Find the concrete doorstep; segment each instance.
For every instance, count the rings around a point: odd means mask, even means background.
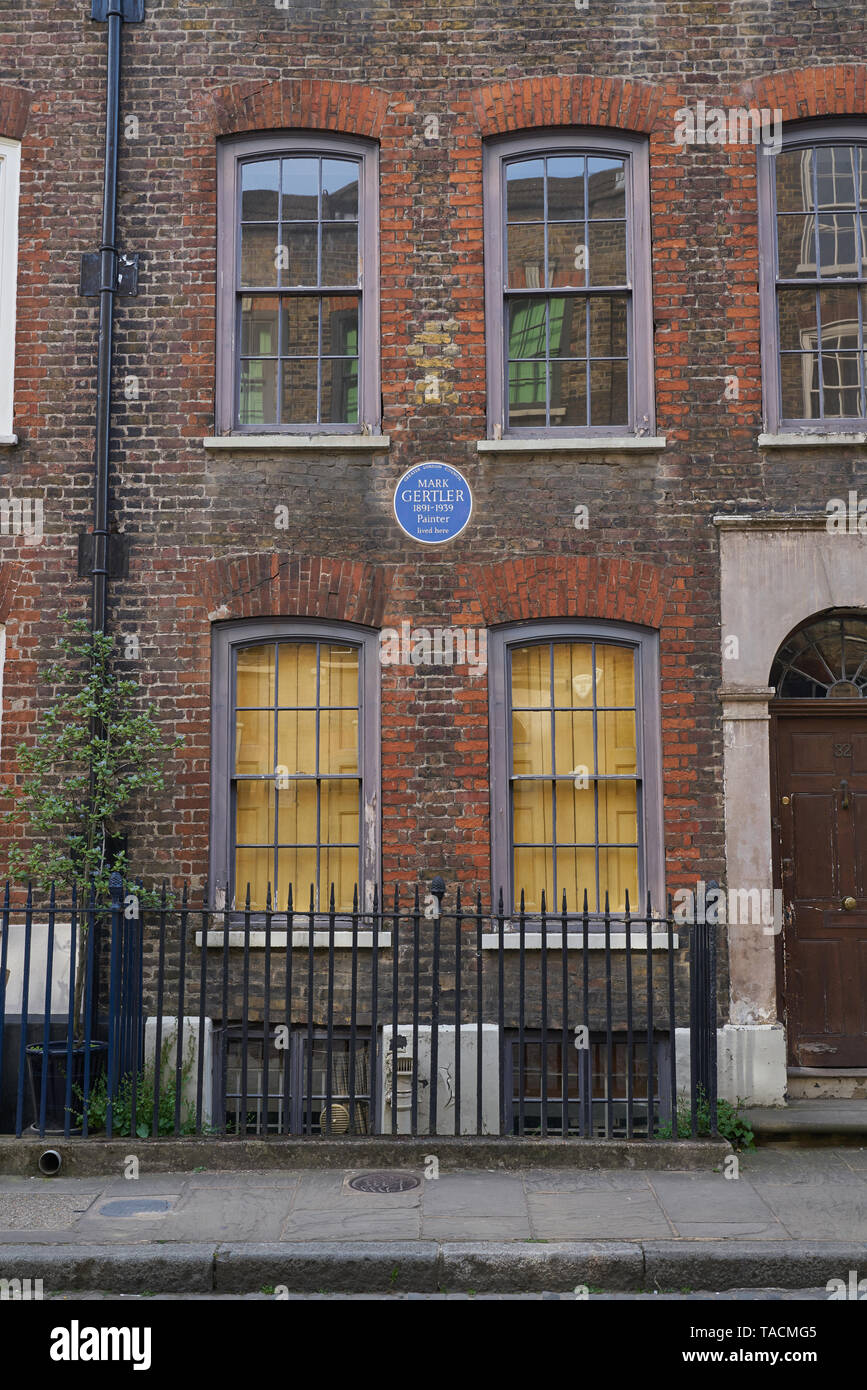
[[[455,1291],[498,1292],[571,1292],[579,1289],[615,1291],[758,1288],[802,1289],[819,1287],[866,1262],[864,1242],[774,1241],[638,1242],[590,1241],[520,1244],[512,1242],[360,1241],[308,1243],[174,1244],[166,1247],[99,1245],[54,1246],[4,1245],[2,1263],[20,1279],[41,1279],[46,1291],[101,1291],[132,1294],[289,1292],[378,1293]]]

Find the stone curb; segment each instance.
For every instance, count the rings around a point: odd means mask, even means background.
[[[725,1289],[741,1287],[808,1288],[825,1286],[832,1277],[847,1280],[849,1271],[867,1266],[867,1242],[826,1242],[795,1239],[791,1241],[696,1241],[685,1252],[681,1243],[674,1241],[643,1242],[646,1278],[649,1286],[676,1287],[684,1283],[694,1288]]]
[[[569,1291],[580,1285],[614,1291],[651,1289],[818,1288],[864,1264],[865,1244],[806,1241],[589,1241],[537,1243],[436,1241],[307,1242],[145,1245],[3,1246],[0,1278],[41,1278],[47,1291],[103,1291],[116,1293],[249,1292],[285,1285],[290,1292],[373,1293],[450,1291],[506,1292]]]
[[[44,1139],[0,1137],[0,1176],[28,1176],[38,1173],[38,1158],[50,1148],[62,1155],[62,1176],[118,1175],[131,1151],[140,1159],[140,1173],[187,1172],[203,1167],[211,1171],[351,1168],[422,1167],[427,1154],[436,1154],[442,1167],[457,1169],[513,1169],[545,1167],[576,1169],[713,1171],[732,1150],[727,1140],[657,1140],[555,1139],[433,1136],[355,1139],[300,1138],[238,1139],[66,1139],[46,1135]]]
[[[213,1290],[214,1245],[210,1244],[143,1245],[3,1245],[0,1251],[0,1278],[41,1279],[46,1290],[87,1290],[117,1293],[160,1293],[209,1292]]]

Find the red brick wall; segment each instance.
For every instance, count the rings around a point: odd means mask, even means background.
[[[604,617],[660,629],[668,886],[721,875],[724,836],[718,688],[721,682],[717,545],[711,518],[718,510],[815,510],[856,484],[859,462],[844,450],[761,454],[755,442],[761,426],[754,148],[677,148],[674,112],[694,103],[781,106],[786,117],[867,113],[867,35],[863,7],[847,1],[826,15],[801,0],[626,3],[578,12],[564,0],[469,6],[298,4],[286,12],[260,0],[227,5],[168,0],[125,34],[123,112],[138,117],[139,136],[122,140],[120,225],[123,248],[141,253],[140,296],[119,301],[112,484],[114,524],[132,538],[130,578],[111,587],[111,627],[141,639],[140,673],[170,732],[185,736],[166,793],[134,817],[130,852],[143,875],[204,877],[208,850],[210,622],[221,617],[270,614],[340,617],[372,625],[473,626],[538,616]],[[669,440],[661,455],[478,455],[474,444],[485,435],[485,341],[481,175],[483,138],[504,132],[579,125],[640,132],[650,139],[657,427]],[[383,429],[393,440],[388,455],[206,453],[199,441],[214,432],[216,139],[223,134],[283,128],[363,134],[380,142]],[[90,586],[76,577],[77,534],[90,527],[97,306],[78,297],[79,255],[99,247],[105,28],[41,0],[27,0],[0,17],[16,76],[0,87],[0,133],[23,137],[16,426],[22,443],[0,457],[9,491],[45,497],[46,541],[37,549],[0,537],[8,640],[3,713],[3,774],[14,777],[13,748],[34,717],[36,660],[50,655],[61,610],[86,611]],[[383,668],[383,867],[386,883],[440,872],[489,895],[487,694],[484,680],[467,680],[465,670]],[[475,490],[472,525],[443,551],[411,545],[392,519],[393,487],[407,466],[430,458],[460,467]],[[442,378],[442,402],[424,403],[425,371]],[[289,506],[291,530],[274,529],[274,507]],[[590,530],[574,529],[575,505],[590,507]],[[739,375],[739,399],[724,400],[724,376]],[[123,380],[140,379],[139,399],[123,399]],[[425,141],[426,116],[439,117],[439,139]]]

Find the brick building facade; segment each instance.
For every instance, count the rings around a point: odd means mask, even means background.
[[[855,371],[855,401],[833,398],[829,352],[824,418],[769,429],[762,301],[762,171],[777,156],[751,139],[687,144],[676,137],[681,113],[707,108],[779,111],[784,133],[836,131],[837,148],[854,148],[856,199],[839,192],[839,238],[867,195],[867,120],[867,16],[850,0],[829,11],[806,0],[624,0],[528,0],[520,5],[462,4],[145,0],[145,23],[125,25],[119,194],[120,247],[140,255],[138,296],[117,299],[111,483],[113,528],[129,539],[129,575],[110,584],[110,630],[139,638],[138,673],[168,732],[183,737],[165,793],[143,807],[128,835],[137,873],[232,893],[232,864],[215,844],[214,819],[231,794],[215,773],[215,719],[232,694],[212,687],[216,634],[254,623],[262,639],[338,642],[403,626],[488,634],[488,670],[461,664],[377,664],[376,754],[368,770],[370,860],[382,884],[427,882],[434,873],[491,903],[496,868],[515,863],[492,821],[492,742],[492,634],[583,644],[647,637],[659,688],[644,691],[644,791],[660,803],[643,802],[634,881],[656,897],[713,880],[758,891],[775,885],[768,707],[771,664],[785,637],[817,613],[867,611],[864,536],[827,534],[825,504],[865,485],[864,335],[834,339],[835,371]],[[79,256],[99,247],[106,29],[88,18],[89,5],[25,0],[1,11],[0,138],[21,151],[13,439],[0,453],[8,495],[44,501],[44,539],[2,536],[0,616],[5,628],[2,728],[3,777],[16,778],[14,748],[31,732],[40,699],[34,675],[56,640],[60,612],[88,613],[89,580],[77,576],[78,537],[90,528],[96,351],[96,302],[79,296]],[[302,434],[275,429],[261,394],[241,429],[220,384],[219,244],[235,211],[218,177],[218,153],[261,138],[273,158],[374,157],[378,224],[360,295],[377,331],[360,346],[361,388],[350,370],[335,433],[326,414]],[[651,393],[618,403],[614,372],[590,361],[622,357],[614,307],[569,376],[548,308],[546,351],[557,369],[532,368],[509,398],[517,431],[491,415],[495,287],[484,281],[496,239],[487,192],[491,151],[546,153],[633,162],[629,277],[619,263],[612,174],[604,175],[605,234],[594,251],[592,212],[577,210],[592,262],[547,284],[629,297],[632,367]],[[785,991],[780,938],[754,922],[724,939],[721,998],[730,1091],[778,1101],[786,1088]],[[472,487],[473,518],[456,540],[436,547],[412,542],[394,520],[394,488],[409,467],[429,460],[456,467]],[[545,289],[544,256],[527,230],[515,290]],[[649,231],[650,320],[642,337],[638,301],[649,289],[638,226],[643,207]],[[867,255],[859,223],[851,278],[858,301]],[[570,237],[561,226],[548,251],[568,260]],[[532,437],[549,390],[549,430]],[[818,351],[799,320],[801,358]],[[627,858],[609,882],[633,883]],[[573,401],[557,418],[554,390]]]

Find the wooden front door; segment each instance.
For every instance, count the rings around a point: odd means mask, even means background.
[[[867,711],[831,700],[825,703],[794,701],[772,707],[772,743],[775,882],[783,892],[782,1000],[787,1030],[789,1066],[798,1067],[867,1067]]]

